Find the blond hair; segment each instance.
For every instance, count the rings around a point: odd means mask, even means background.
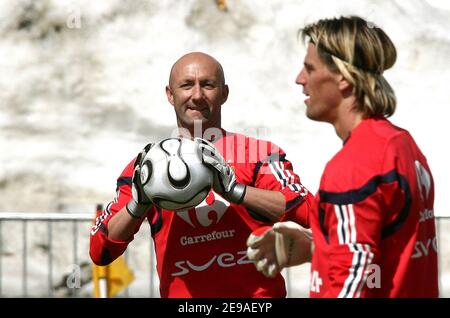
[[[332,19],[324,19],[309,25],[299,31],[304,41],[308,39],[315,45],[322,60],[332,72],[340,72],[353,87],[353,93],[357,99],[357,110],[363,113],[365,117],[385,116],[389,117],[394,114],[396,107],[396,98],[393,89],[384,77],[383,72],[394,65],[397,55],[395,46],[384,31],[359,17],[352,16]]]

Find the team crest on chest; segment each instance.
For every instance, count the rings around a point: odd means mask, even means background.
[[[207,197],[198,205],[194,208],[189,209],[176,212],[176,215],[182,219],[194,228],[201,227],[206,227],[217,224],[223,216],[230,205],[230,203],[214,192],[210,191]]]

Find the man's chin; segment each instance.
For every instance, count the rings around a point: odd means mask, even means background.
[[[327,117],[326,118],[323,114],[310,112],[307,111],[306,113],[306,117],[311,120],[313,121],[322,122],[328,122]]]

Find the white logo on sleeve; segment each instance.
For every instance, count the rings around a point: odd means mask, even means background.
[[[426,257],[429,255],[430,251],[435,251],[433,252],[438,253],[437,240],[436,236],[432,238],[428,239],[429,240],[417,241],[415,244],[415,248],[414,253],[411,257],[412,259],[423,258],[421,257]]]
[[[416,160],[415,163],[417,179],[418,184],[421,197],[421,198],[424,203],[428,199],[431,188],[431,177],[429,173],[423,166],[420,162]]]

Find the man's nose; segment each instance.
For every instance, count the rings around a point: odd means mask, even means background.
[[[199,84],[195,84],[193,87],[192,94],[192,99],[195,100],[201,100],[203,97],[203,92],[201,86]]]
[[[296,78],[296,84],[301,85],[305,85],[306,83],[305,69],[303,67],[302,69],[299,73]]]

